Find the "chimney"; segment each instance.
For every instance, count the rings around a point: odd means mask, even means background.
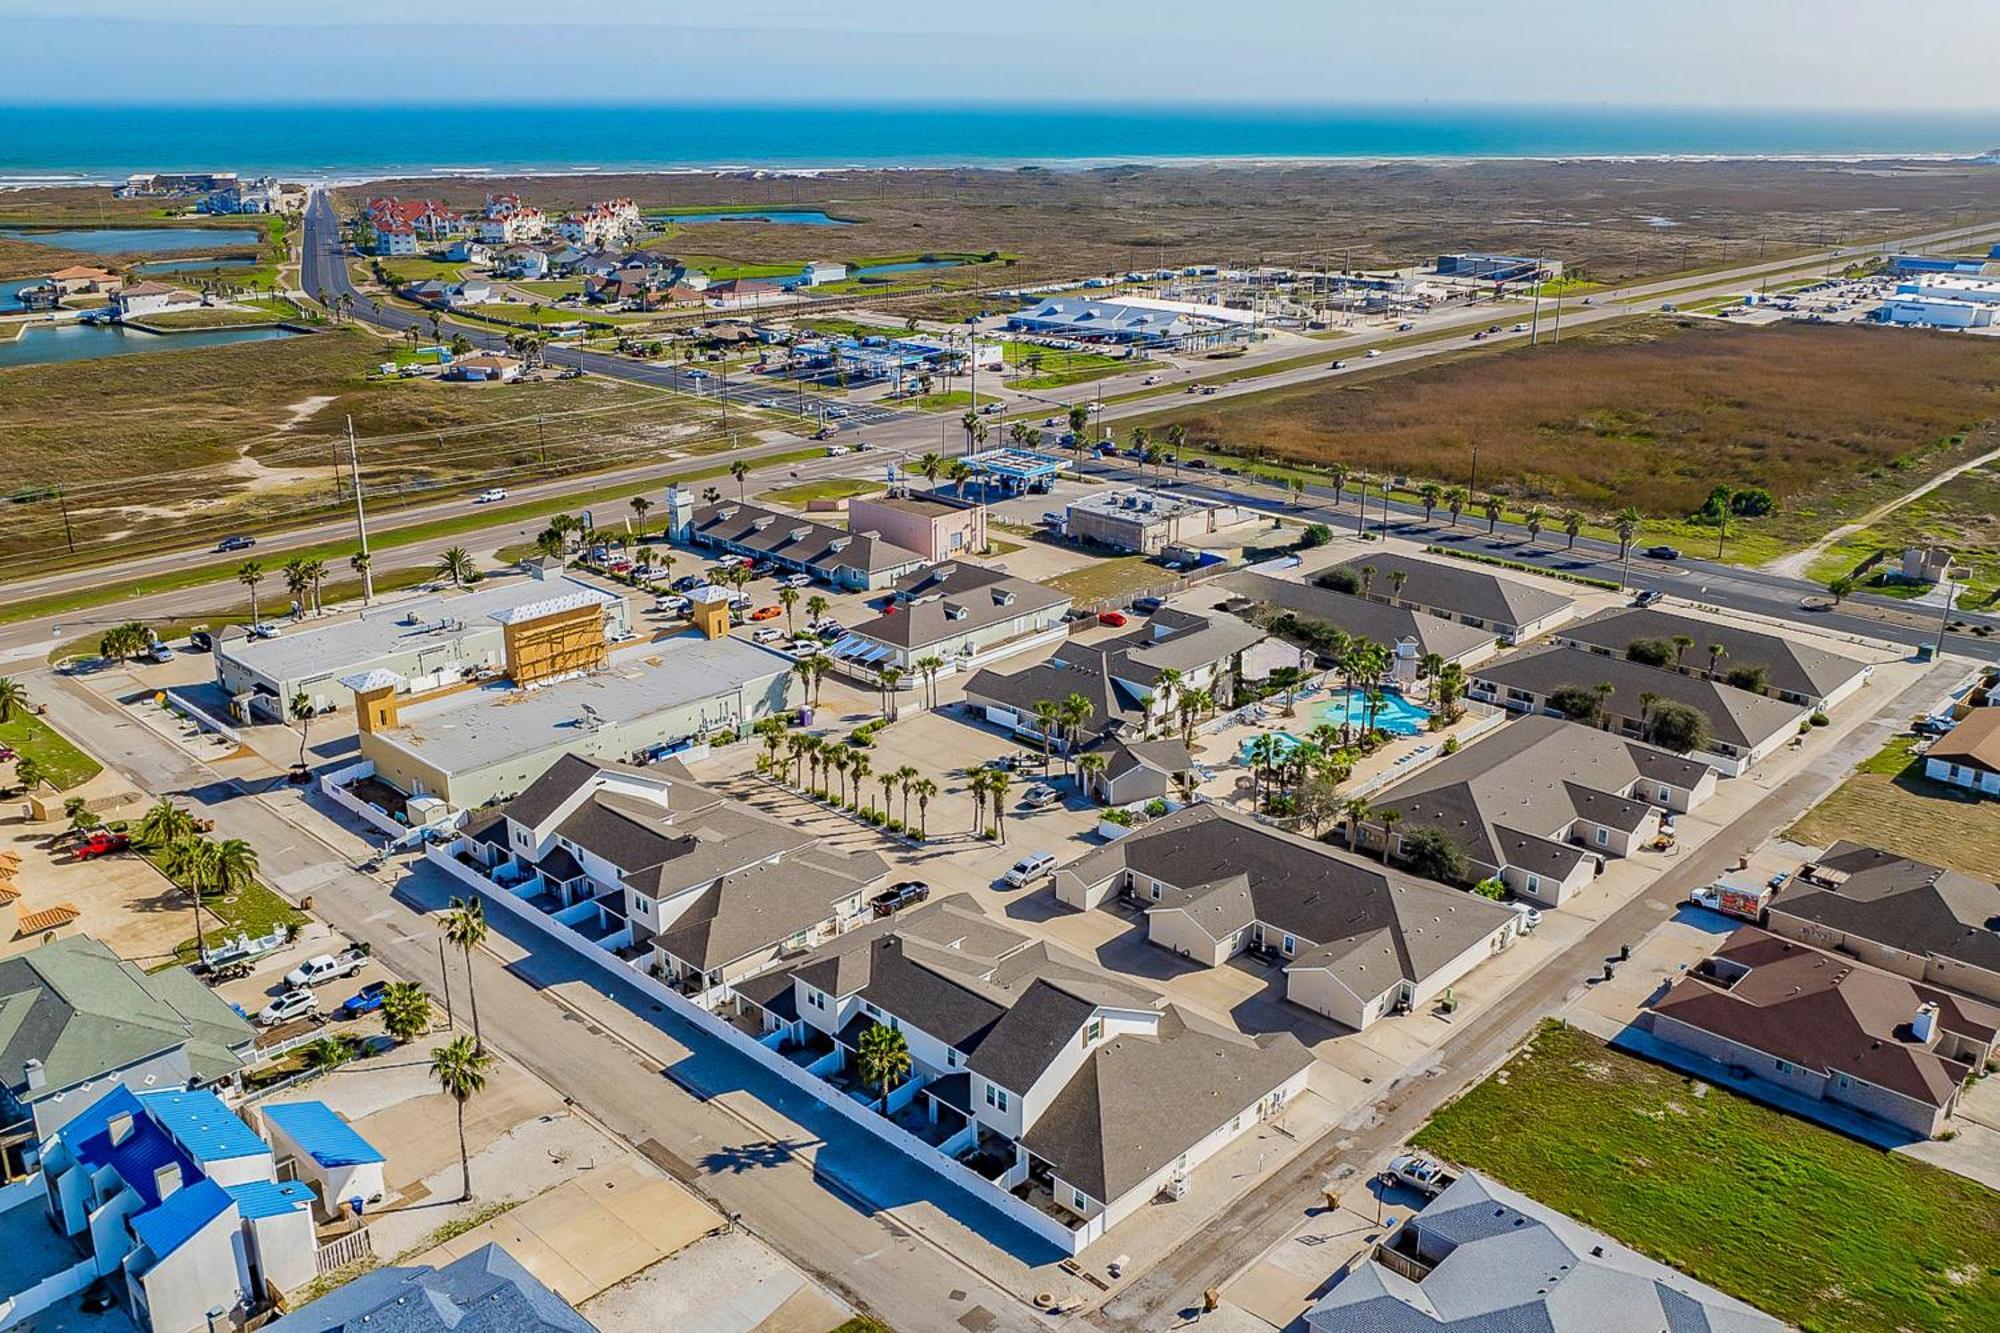
[[[37,1058],[29,1058],[23,1062],[23,1073],[28,1091],[38,1091],[46,1085],[46,1072],[42,1061]]]
[[[1938,1005],[1934,1002],[1926,1002],[1919,1007],[1911,1025],[1914,1039],[1920,1044],[1929,1045],[1935,1037],[1938,1012]]]
[[[133,1117],[130,1112],[118,1112],[107,1121],[107,1132],[111,1143],[115,1146],[124,1144],[131,1136],[134,1126]]]
[[[157,1168],[154,1173],[154,1181],[157,1197],[163,1201],[176,1192],[182,1186],[182,1173],[178,1162],[169,1162]]]

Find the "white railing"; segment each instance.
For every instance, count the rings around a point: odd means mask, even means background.
[[[604,953],[593,942],[511,895],[495,891],[496,886],[454,856],[455,843],[427,847],[426,858],[435,866],[582,957],[611,972],[666,1009],[811,1097],[826,1109],[840,1115],[946,1181],[1068,1255],[1082,1247],[1084,1236],[1017,1198],[801,1068],[760,1041],[648,975]]]
[[[170,708],[184,715],[203,730],[213,732],[238,745],[245,743],[241,734],[234,728],[211,714],[172,688],[163,690]]]
[[[344,1266],[373,1256],[371,1231],[363,1227],[341,1236],[317,1248],[315,1255],[316,1272],[323,1275]]]

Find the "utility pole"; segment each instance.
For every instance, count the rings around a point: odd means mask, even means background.
[[[1951,610],[1957,587],[1952,578],[1952,572],[1948,564],[1944,575],[1945,587],[1945,595],[1941,611],[1938,632],[1934,647],[1933,658],[1942,657],[1945,637],[1949,624]]]
[[[536,419],[537,425],[539,451],[540,455],[540,462],[545,466],[547,461],[546,450],[546,444],[543,415],[538,414]]]
[[[365,557],[369,556],[362,483],[358,460],[358,448],[350,414],[346,419],[346,428],[353,485],[356,521],[361,555]],[[374,593],[371,563],[364,558],[362,571],[364,603],[372,603]]]
[[[57,484],[55,489],[64,524],[66,544],[69,553],[74,555],[75,549],[72,526],[66,503],[66,498],[61,484]]]
[[[1538,257],[1533,293],[1533,307],[1530,328],[1531,334],[1530,343],[1531,347],[1538,343],[1539,313],[1543,281],[1544,261]]]

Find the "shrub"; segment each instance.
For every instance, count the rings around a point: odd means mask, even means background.
[[[1458,737],[1454,736],[1446,738],[1441,749],[1442,754],[1448,756],[1456,753],[1460,748],[1460,741]]]
[[[1463,849],[1448,835],[1436,827],[1423,827],[1403,836],[1401,850],[1406,863],[1414,873],[1446,883],[1463,883],[1470,875],[1470,864]]]
[[[1326,545],[1332,541],[1332,529],[1326,523],[1314,523],[1307,526],[1301,536],[1299,546],[1303,549],[1311,549]]]
[[[1135,816],[1128,810],[1120,808],[1113,808],[1101,812],[1100,817],[1101,821],[1124,827],[1133,827],[1137,823]]]
[[[1504,900],[1508,894],[1504,881],[1497,877],[1488,877],[1474,885],[1472,892],[1482,897],[1496,901]]]
[[[1626,647],[1626,659],[1647,665],[1664,668],[1672,666],[1679,655],[1674,644],[1666,640],[1654,638],[1642,638],[1631,641]]]
[[[1319,586],[1348,594],[1358,595],[1360,591],[1360,579],[1354,571],[1341,567],[1336,567],[1326,571],[1315,578],[1314,582]]]
[[[1830,720],[1824,711],[1816,709],[1808,718],[1809,725],[1814,728],[1828,727]]]
[[[1149,817],[1156,818],[1164,816],[1168,813],[1168,808],[1164,799],[1156,798],[1147,803],[1144,808],[1145,814]]]

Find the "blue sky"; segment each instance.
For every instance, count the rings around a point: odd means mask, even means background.
[[[1555,103],[1981,110],[2000,106],[2000,3],[1984,0],[1548,0],[660,0],[617,0],[611,4],[486,0],[450,7],[390,0],[258,4],[237,0],[0,0],[10,76],[0,96],[9,102],[500,102],[521,94],[532,102],[1137,103],[1185,101],[1260,104]]]

